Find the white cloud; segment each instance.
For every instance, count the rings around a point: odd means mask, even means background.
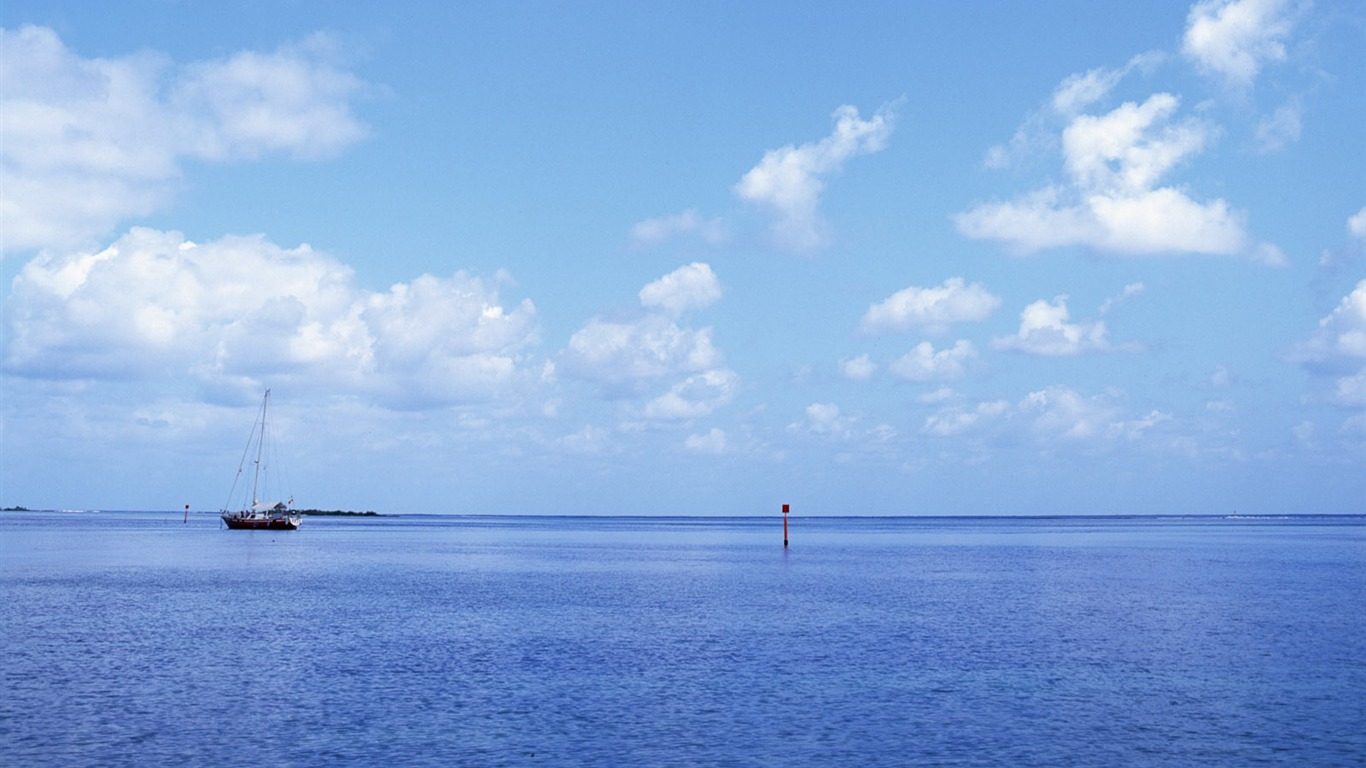
[[[1201,204],[1176,187],[1156,185],[1189,157],[1203,150],[1214,136],[1214,129],[1196,120],[1171,122],[1179,103],[1175,96],[1158,92],[1141,104],[1128,102],[1102,116],[1078,115],[1063,132],[1062,149],[1068,183],[1041,188],[1012,202],[984,203],[954,217],[959,231],[970,238],[999,240],[1016,252],[1029,253],[1047,248],[1078,245],[1115,253],[1136,254],[1187,252],[1230,255],[1241,254],[1273,265],[1285,262],[1275,246],[1252,244],[1245,231],[1244,214],[1231,209],[1222,198]]]
[[[1321,319],[1314,336],[1290,349],[1289,358],[1305,365],[1310,372],[1328,379],[1330,383],[1328,401],[1343,407],[1353,408],[1366,407],[1366,278],[1357,284],[1329,315]]]
[[[1209,378],[1209,385],[1213,388],[1219,390],[1226,390],[1231,388],[1234,384],[1234,379],[1228,370],[1226,366],[1218,365]]]
[[[703,219],[696,209],[688,209],[680,214],[642,220],[633,226],[631,234],[631,245],[636,248],[651,248],[678,237],[687,236],[696,236],[708,245],[715,246],[723,244],[729,239],[729,233],[723,221],[719,218]]]
[[[1347,227],[1349,234],[1359,239],[1366,240],[1366,206],[1359,211],[1347,219]]]
[[[767,151],[759,164],[744,174],[734,187],[736,194],[743,199],[770,209],[776,217],[771,232],[775,244],[786,249],[801,251],[817,249],[827,243],[826,225],[818,210],[824,177],[839,172],[847,159],[860,155],[875,153],[883,149],[893,129],[894,115],[890,106],[883,106],[870,120],[862,120],[856,108],[846,105],[835,110],[836,125],[832,134],[818,142]]]
[[[1054,91],[1050,100],[1052,111],[1059,116],[1072,117],[1109,95],[1124,77],[1136,69],[1150,70],[1164,58],[1164,54],[1157,52],[1149,52],[1132,57],[1123,67],[1116,69],[1101,67],[1067,77]]]
[[[844,377],[853,381],[865,381],[871,378],[877,370],[877,366],[866,353],[854,358],[842,360],[839,365],[840,372]]]
[[[860,327],[863,333],[874,334],[892,332],[904,332],[919,328],[933,334],[945,334],[952,323],[985,320],[1000,306],[1001,299],[976,282],[967,286],[961,277],[948,278],[941,286],[932,288],[910,287],[901,290],[879,303],[870,306],[862,319]]]
[[[536,310],[529,299],[509,311],[499,304],[496,293],[481,281],[462,272],[445,279],[424,275],[407,284],[395,284],[388,292],[369,296],[359,317],[375,338],[369,354],[377,372],[407,371],[409,382],[399,381],[392,383],[414,387],[422,402],[467,397],[478,391],[490,398],[513,377],[518,361],[515,351],[537,341]],[[403,398],[401,391],[393,391],[390,397]]]
[[[1108,95],[1123,77],[1127,73],[1127,69],[1115,69],[1102,67],[1090,70],[1082,74],[1075,74],[1068,77],[1055,89],[1050,101],[1053,111],[1058,114],[1072,116]]]
[[[1100,228],[1100,235],[1090,245],[1114,252],[1151,253],[1187,251],[1197,253],[1230,255],[1242,253],[1258,261],[1279,262],[1279,258],[1248,251],[1243,214],[1230,210],[1225,201],[1218,199],[1206,204],[1197,203],[1175,188],[1162,188],[1133,196],[1117,197],[1097,195],[1086,200],[1090,211]]]
[[[709,415],[718,408],[730,402],[734,395],[739,377],[729,369],[713,369],[688,377],[671,387],[669,391],[651,401],[646,405],[644,414],[646,418],[657,420],[684,420],[698,418]]]
[[[1111,309],[1132,297],[1141,294],[1145,289],[1144,284],[1140,282],[1126,285],[1118,295],[1106,299],[1099,309],[1099,314],[1102,315],[1108,314]]]
[[[185,67],[173,90],[170,101],[176,115],[190,115],[197,124],[188,135],[191,141],[188,149],[194,156],[213,160],[250,159],[272,152],[283,152],[300,159],[330,158],[369,132],[352,117],[348,100],[362,88],[360,80],[336,68],[337,44],[321,32],[296,45],[287,45],[272,53],[245,51],[233,54],[224,60],[194,63]]]
[[[1358,436],[1361,438],[1366,438],[1366,411],[1349,417],[1343,421],[1340,427],[1340,432],[1345,435]]]
[[[638,294],[643,307],[662,309],[671,316],[678,317],[690,310],[704,308],[716,302],[721,296],[720,284],[710,267],[704,263],[693,263],[676,270],[646,285]]]
[[[1302,107],[1297,98],[1293,99],[1268,116],[1263,118],[1258,124],[1255,134],[1258,151],[1262,153],[1273,153],[1299,140],[1302,128]]]
[[[559,367],[565,373],[612,387],[627,385],[633,388],[636,383],[682,373],[696,373],[715,367],[720,363],[721,354],[712,346],[712,328],[693,329],[681,328],[666,317],[652,314],[632,321],[616,321],[594,318],[571,337]]]
[[[558,446],[567,452],[574,454],[587,455],[600,454],[606,452],[612,445],[611,432],[603,428],[587,425],[575,432],[561,437],[555,441]]]
[[[707,264],[694,263],[676,270],[645,286],[639,293],[643,314],[624,320],[593,318],[571,337],[567,347],[560,355],[556,371],[600,385],[605,394],[612,397],[639,397],[671,380],[667,390],[653,397],[635,413],[651,420],[673,421],[704,417],[731,400],[738,385],[738,375],[722,366],[722,356],[712,343],[712,329],[681,327],[676,319],[689,310],[706,308],[720,298],[722,288]]]
[[[953,347],[937,351],[929,342],[921,342],[910,352],[893,361],[889,367],[892,374],[904,380],[919,382],[955,380],[965,375],[969,366],[978,359],[978,354],[973,344],[966,340],[958,340]]]
[[[935,391],[923,394],[917,397],[917,401],[926,404],[940,404],[952,402],[960,399],[960,395],[950,387],[943,387]]]
[[[707,433],[689,435],[684,442],[684,446],[687,450],[698,453],[721,454],[726,452],[728,445],[727,434],[719,428],[712,428]]]
[[[1041,439],[1050,440],[1060,439],[1078,441],[1088,441],[1112,434],[1116,431],[1114,425],[1122,423],[1122,409],[1110,402],[1107,398],[1096,396],[1087,397],[1081,393],[1066,387],[1054,387],[1030,393],[1018,405],[1020,411],[1033,417],[1032,428]]]
[[[141,53],[118,58],[85,59],[66,47],[51,29],[26,25],[17,31],[0,30],[0,133],[0,173],[5,177],[6,193],[0,205],[0,229],[6,232],[3,247],[10,252],[46,248],[65,250],[84,248],[128,217],[146,215],[166,207],[175,193],[184,160],[234,161],[280,151],[303,160],[334,155],[366,135],[367,130],[351,112],[351,103],[366,87],[336,63],[336,46],[322,34],[271,53],[239,52],[222,59],[177,66],[159,54]]]
[[[1101,454],[1123,444],[1143,444],[1160,450],[1189,453],[1188,439],[1178,436],[1164,443],[1150,439],[1163,425],[1175,421],[1171,415],[1155,410],[1132,415],[1123,404],[1124,393],[1113,389],[1093,396],[1064,386],[1054,386],[1031,392],[1014,404],[1005,400],[991,400],[973,404],[960,402],[957,396],[947,396],[936,400],[943,406],[926,418],[920,434],[951,440],[965,440],[983,450],[995,445],[1016,444],[1021,437],[1029,438],[1047,455],[1062,449]]]
[[[425,275],[380,294],[357,289],[351,269],[305,246],[286,250],[259,237],[228,237],[201,245],[186,241],[180,233],[134,228],[106,249],[63,256],[45,253],[27,263],[16,278],[5,306],[4,370],[13,375],[52,379],[136,379],[166,375],[193,375],[208,386],[239,382],[255,388],[266,378],[295,377],[303,385],[346,394],[367,393],[394,405],[493,398],[517,369],[518,350],[537,341],[536,309],[528,299],[510,309],[503,307],[493,286],[461,272],[445,279]]]
[[[956,226],[963,235],[970,238],[999,240],[1016,253],[1031,253],[1046,249],[1099,241],[1105,233],[1093,216],[1084,207],[1063,204],[1064,197],[1071,193],[1064,187],[1049,186],[1025,195],[1016,202],[985,203],[954,217]]]
[[[805,410],[805,419],[802,423],[790,425],[792,429],[805,429],[816,434],[836,436],[845,436],[849,434],[853,420],[841,414],[841,409],[835,403],[814,403],[807,406]]]
[[[1286,57],[1285,40],[1292,26],[1290,3],[1285,0],[1200,0],[1190,10],[1181,51],[1204,72],[1221,77],[1236,88],[1250,87],[1264,63],[1284,61]]]
[[[1055,89],[1046,106],[1031,112],[1017,129],[1009,142],[989,148],[984,158],[984,166],[993,169],[1004,169],[1042,150],[1055,148],[1059,142],[1055,136],[1058,119],[1071,120],[1088,108],[1104,99],[1134,70],[1150,71],[1166,57],[1163,53],[1153,51],[1135,56],[1121,68],[1101,67],[1067,77]]]
[[[1189,155],[1199,152],[1209,139],[1209,129],[1194,120],[1172,125],[1169,121],[1179,105],[1177,97],[1158,92],[1142,104],[1128,102],[1102,116],[1078,115],[1062,134],[1065,167],[1075,183],[1082,188],[1108,194],[1129,194],[1148,191],[1168,171]]]
[[[996,349],[1013,350],[1037,355],[1058,356],[1077,355],[1085,352],[1109,350],[1110,345],[1106,337],[1108,332],[1103,321],[1070,323],[1065,296],[1058,296],[1053,301],[1041,300],[1031,303],[1021,312],[1021,326],[1015,336],[999,337],[992,342]]]
[[[980,430],[988,424],[1001,419],[1009,414],[1010,405],[1007,401],[1000,400],[979,403],[975,407],[969,408],[959,406],[947,407],[928,417],[922,429],[922,433],[938,437],[953,437]]]
[[[1344,407],[1359,408],[1366,408],[1366,367],[1354,375],[1339,377],[1334,383],[1332,401],[1336,404]]]
[[[1366,280],[1361,280],[1329,315],[1320,320],[1318,329],[1312,338],[1296,347],[1294,355],[1297,359],[1330,368],[1353,367],[1366,360]]]

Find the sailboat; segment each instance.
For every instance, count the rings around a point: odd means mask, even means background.
[[[268,442],[267,431],[267,415],[270,391],[266,388],[257,421],[255,422],[229,495],[229,504],[224,507],[220,516],[229,529],[297,530],[302,517],[291,509],[293,501],[292,497],[287,501],[262,501],[257,494],[263,488],[262,477],[268,467],[265,463]],[[249,504],[243,504],[236,511],[230,511],[231,500],[242,477],[246,462],[251,453],[253,439],[255,443],[255,453],[253,479]]]

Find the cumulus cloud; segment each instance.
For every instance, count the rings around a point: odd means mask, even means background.
[[[1061,115],[1074,115],[1108,95],[1127,73],[1127,69],[1117,69],[1101,67],[1067,77],[1054,91],[1050,99],[1050,104],[1054,112]]]
[[[414,392],[434,401],[493,396],[513,377],[518,360],[516,351],[538,340],[535,307],[528,298],[510,310],[500,304],[496,291],[479,279],[460,272],[447,279],[424,275],[406,284],[396,284],[384,293],[369,295],[359,317],[375,338],[370,354],[379,373],[406,372],[396,383],[414,387]]]
[[[1047,445],[1082,443],[1094,449],[1105,448],[1121,441],[1137,441],[1156,425],[1173,420],[1170,415],[1155,410],[1131,418],[1111,394],[1089,396],[1067,387],[1052,387],[1028,394],[1017,406],[1018,411],[1031,420],[1031,428],[1038,440]]]
[[[799,251],[813,250],[827,244],[826,225],[818,210],[825,177],[840,171],[845,161],[855,156],[874,153],[884,149],[893,128],[894,114],[891,106],[884,106],[869,120],[861,119],[857,108],[846,105],[837,109],[833,116],[836,122],[834,131],[821,141],[797,146],[790,145],[766,152],[760,163],[743,175],[734,187],[735,193],[744,200],[768,209],[775,217],[771,231],[774,243],[782,248]]]
[[[631,233],[631,246],[640,249],[651,248],[678,237],[697,237],[708,245],[715,246],[723,244],[729,240],[728,228],[720,218],[704,219],[696,209],[688,209],[682,213],[661,217],[642,220],[633,226]]]
[[[1128,101],[1106,111],[1104,104],[1123,78],[1136,69],[1151,72],[1164,55],[1150,52],[1133,58],[1121,69],[1098,68],[1070,76],[1055,89],[1047,106],[1031,114],[1008,144],[990,147],[984,160],[988,167],[1003,168],[1043,150],[1061,152],[1064,173],[1061,179],[1006,200],[984,201],[953,217],[959,232],[970,238],[996,241],[1015,254],[1029,254],[1052,248],[1078,246],[1115,254],[1191,253],[1241,256],[1272,266],[1284,266],[1288,260],[1276,245],[1255,242],[1247,231],[1246,215],[1221,198],[1202,200],[1169,178],[1216,142],[1222,132],[1207,119],[1179,118],[1180,99],[1172,93],[1158,92],[1141,101]],[[1214,0],[1198,3],[1192,11],[1185,52],[1196,61],[1222,72],[1255,74],[1253,63],[1266,60],[1289,30],[1284,2]],[[1256,128],[1256,149],[1272,152],[1299,138],[1301,116],[1299,101],[1292,98]]]
[[[708,264],[702,263],[693,263],[676,270],[646,285],[639,293],[640,304],[647,308],[660,309],[672,316],[677,317],[690,310],[707,308],[721,297],[720,283]]]
[[[1062,133],[1065,168],[1074,181],[1084,188],[1110,192],[1127,193],[1147,191],[1169,170],[1188,156],[1201,150],[1209,139],[1210,129],[1197,121],[1189,120],[1178,123],[1169,121],[1180,103],[1172,94],[1160,93],[1152,96],[1142,104],[1128,102],[1102,116],[1078,115]]]
[[[934,401],[942,406],[925,419],[921,434],[933,437],[976,441],[979,447],[986,448],[981,438],[993,435],[1012,444],[1022,438],[1034,442],[1045,455],[1064,450],[1095,454],[1103,453],[1125,444],[1142,444],[1159,451],[1188,453],[1190,445],[1178,436],[1173,437],[1161,426],[1175,421],[1172,415],[1155,410],[1133,414],[1126,405],[1124,392],[1116,390],[1090,394],[1063,386],[1053,386],[1030,392],[1014,403],[1001,399],[970,403],[962,402],[955,395]],[[1153,438],[1164,434],[1171,438],[1165,441]]]
[[[1109,95],[1120,82],[1134,68],[1147,65],[1156,58],[1158,54],[1145,54],[1132,59],[1122,68],[1100,67],[1069,76],[1055,88],[1048,102],[1054,113],[1064,116],[1074,116]]]
[[[1179,100],[1171,94],[1157,93],[1141,104],[1128,102],[1101,116],[1081,115],[1074,117],[1062,134],[1062,150],[1067,183],[1047,186],[1013,201],[984,203],[954,217],[958,229],[967,237],[1000,241],[1016,252],[1029,253],[1048,248],[1079,245],[1116,253],[1141,254],[1176,252],[1247,255],[1261,261],[1280,264],[1284,259],[1274,247],[1253,245],[1245,231],[1244,215],[1220,199],[1201,204],[1176,187],[1158,185],[1163,178],[1187,159],[1205,148],[1214,136],[1214,129],[1198,120],[1173,121]]]
[[[642,313],[623,319],[593,318],[571,336],[566,349],[561,352],[556,370],[578,379],[595,383],[607,397],[634,398],[656,393],[634,414],[653,421],[680,421],[706,416],[731,400],[738,386],[738,375],[723,366],[722,356],[712,343],[713,329],[680,326],[678,321],[684,313],[710,306],[721,297],[721,285],[708,265],[694,262],[647,284],[639,293]]]
[[[329,158],[369,133],[351,113],[350,99],[364,90],[361,81],[337,67],[338,45],[328,35],[320,33],[269,53],[246,51],[235,53],[222,60],[193,63],[183,68],[169,100],[175,114],[195,123],[187,135],[187,152],[196,157],[214,160],[252,159],[277,151],[301,159]]]
[[[352,103],[366,87],[338,64],[336,43],[322,34],[269,53],[238,52],[221,59],[178,65],[153,52],[87,60],[65,46],[52,29],[26,25],[17,31],[0,30],[0,68],[6,72],[0,86],[0,172],[6,179],[6,194],[0,204],[0,228],[6,232],[3,247],[10,252],[47,248],[66,250],[85,247],[128,217],[145,215],[166,207],[173,197],[184,160],[236,161],[278,152],[304,160],[332,156],[366,135],[367,129],[352,113]]]
[[[1347,219],[1347,227],[1349,234],[1358,239],[1366,240],[1366,206],[1359,211]]]
[[[1028,394],[1019,404],[1020,411],[1033,417],[1033,427],[1040,436],[1049,439],[1085,440],[1102,435],[1121,418],[1121,409],[1103,397],[1088,397],[1067,387],[1055,387]]]
[[[948,279],[939,287],[925,288],[912,286],[899,291],[881,302],[870,306],[861,321],[860,330],[868,334],[903,332],[920,329],[932,334],[945,334],[953,323],[985,320],[1000,306],[1001,299],[976,282],[968,286],[960,276]]]
[[[1337,405],[1354,408],[1366,407],[1366,280],[1361,280],[1330,314],[1320,320],[1316,331],[1309,339],[1294,346],[1289,352],[1289,358],[1304,365],[1310,372],[1329,381],[1328,400]]]
[[[1126,285],[1118,295],[1106,299],[1099,309],[1099,314],[1103,315],[1108,314],[1111,309],[1132,297],[1141,294],[1145,289],[1145,285],[1141,282]]]
[[[956,405],[946,407],[928,417],[922,429],[922,433],[938,437],[954,437],[982,430],[989,424],[1000,420],[1007,416],[1010,410],[1010,403],[1003,400],[983,402],[971,407]]]
[[[684,442],[684,446],[687,450],[698,453],[715,454],[721,454],[726,452],[728,445],[726,432],[718,428],[712,428],[707,433],[689,435]]]
[[[562,436],[554,441],[557,446],[568,453],[584,455],[600,454],[606,452],[612,445],[611,434],[609,430],[591,425],[587,425],[573,433]]]
[[[1229,84],[1238,88],[1245,88],[1251,85],[1265,63],[1285,61],[1286,55],[1285,42],[1293,25],[1290,2],[1286,0],[1201,0],[1190,9],[1181,50],[1202,72],[1223,78]]]
[[[1071,120],[1088,108],[1105,99],[1133,70],[1150,71],[1165,58],[1161,52],[1149,52],[1135,56],[1120,68],[1100,67],[1066,77],[1055,89],[1045,106],[1032,112],[1017,130],[1008,143],[991,147],[985,155],[984,163],[988,168],[1001,169],[1011,166],[1024,157],[1030,156],[1045,148],[1054,149],[1058,143],[1056,135],[1058,119]]]
[[[921,342],[910,352],[896,359],[889,367],[892,374],[901,379],[917,382],[948,381],[960,378],[966,374],[969,366],[978,359],[978,353],[974,345],[968,340],[958,340],[953,347],[936,351],[930,342]]]
[[[712,344],[712,328],[693,329],[682,328],[663,315],[652,314],[634,320],[622,321],[594,318],[572,336],[562,358],[562,368],[566,373],[613,388],[623,386],[633,390],[637,383],[677,374],[700,372],[721,364],[721,355]]]
[[[853,381],[865,381],[871,378],[877,370],[877,366],[866,353],[856,357],[840,361],[839,368],[841,375]]]
[[[350,268],[304,245],[288,250],[259,237],[228,237],[199,245],[180,234],[136,227],[105,249],[62,256],[46,253],[28,262],[16,277],[5,307],[4,371],[12,375],[51,379],[134,379],[165,375],[190,375],[205,383],[250,382],[253,388],[268,377],[293,377],[339,393],[375,395],[391,404],[451,402],[492,397],[516,370],[519,350],[537,341],[536,307],[527,299],[511,309],[502,306],[495,287],[462,272],[445,279],[426,275],[379,293],[359,289]]]
[[[1339,377],[1334,381],[1331,401],[1340,406],[1354,408],[1366,408],[1366,367],[1363,370],[1353,375]],[[1348,420],[1360,424],[1363,417],[1359,416]]]
[[[1039,300],[1030,304],[1022,311],[1020,328],[1015,335],[994,339],[993,346],[998,349],[1018,351],[1030,354],[1049,356],[1068,356],[1111,349],[1106,326],[1102,320],[1075,323],[1069,322],[1070,318],[1066,296],[1058,296],[1051,301]]]
[[[937,390],[919,395],[916,400],[921,403],[935,405],[940,405],[953,402],[958,400],[962,397],[951,387],[942,387]]]
[[[843,437],[850,433],[853,423],[853,418],[842,415],[839,405],[832,403],[812,403],[805,408],[803,421],[789,425],[789,429],[796,431],[808,431],[815,434]]]
[[[1327,367],[1354,366],[1366,360],[1366,280],[1361,280],[1329,315],[1321,319],[1317,330],[1313,337],[1297,346],[1295,354],[1302,361]]]
[[[730,402],[737,387],[738,377],[733,371],[722,369],[712,369],[690,376],[675,384],[667,392],[652,400],[645,406],[644,417],[655,420],[685,420],[707,416],[720,407]]]
[[[1302,107],[1298,99],[1293,99],[1268,116],[1263,118],[1256,127],[1255,136],[1257,151],[1264,154],[1276,152],[1300,139],[1302,128]]]

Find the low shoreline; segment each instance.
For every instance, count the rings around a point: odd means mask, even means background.
[[[371,510],[363,511],[340,510],[302,509],[293,509],[290,513],[306,516],[355,517],[397,517],[398,515],[376,512]],[[0,512],[14,512],[18,513],[29,512],[96,512],[102,510],[86,510],[64,509],[60,510],[32,509],[22,506],[10,506],[8,507],[0,508]],[[197,510],[192,514],[204,514],[208,510]],[[154,512],[157,510],[145,510]],[[178,513],[178,510],[170,510]]]

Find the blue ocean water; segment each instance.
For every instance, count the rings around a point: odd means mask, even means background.
[[[226,531],[208,514],[54,513],[0,513],[0,765],[451,765],[1366,766],[1366,518],[1216,519],[792,518],[792,547],[782,548],[780,518],[668,518],[466,517],[307,518],[300,532]]]

